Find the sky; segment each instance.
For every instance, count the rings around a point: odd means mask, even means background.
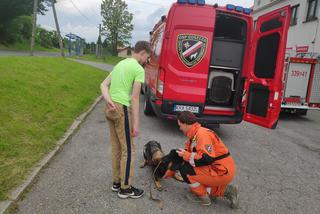
[[[99,29],[98,25],[102,23],[102,18],[100,14],[100,9],[102,0],[57,0],[56,8],[61,34],[64,36],[69,33],[75,34],[83,38],[88,42],[96,42],[98,37]],[[133,13],[133,21],[134,29],[132,33],[131,45],[134,45],[137,40],[149,40],[149,32],[153,27],[155,23],[159,21],[161,16],[167,14],[172,3],[177,2],[174,0],[125,0],[128,6],[129,12]],[[55,30],[55,24],[51,8],[44,16],[38,15],[37,20],[37,24],[48,30]],[[206,0],[206,4],[213,4],[217,3],[223,6],[227,4],[232,4],[239,5],[240,0]],[[241,6],[250,7],[253,5],[254,0],[241,0]]]

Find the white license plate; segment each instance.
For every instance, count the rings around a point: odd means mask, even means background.
[[[193,113],[199,113],[199,108],[198,106],[194,106],[178,105],[174,105],[174,111],[179,112],[185,111],[189,111]]]

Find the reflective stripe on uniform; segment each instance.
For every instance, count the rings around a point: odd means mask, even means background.
[[[200,186],[200,183],[196,182],[197,183],[193,183],[189,184],[190,189],[191,188],[195,188]]]
[[[207,187],[206,189],[209,195],[210,193],[211,195],[211,189],[212,191],[211,187]]]
[[[190,158],[189,162],[191,166],[195,167],[195,163],[194,158],[196,154],[195,152],[192,152]]]

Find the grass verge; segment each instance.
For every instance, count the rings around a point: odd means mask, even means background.
[[[59,140],[72,123],[74,119],[87,109],[100,93],[99,85],[107,75],[107,73],[98,69],[61,58],[37,57],[1,57],[0,60],[0,167],[0,200],[7,199],[9,191],[18,185],[25,179],[32,168],[37,162],[55,146],[57,140]]]
[[[5,45],[1,43],[0,44],[0,50],[17,51],[30,51],[30,43],[17,43],[13,44]],[[38,44],[35,44],[35,46],[34,50],[37,51],[54,52],[60,52],[60,49],[54,48],[47,48],[43,47]]]

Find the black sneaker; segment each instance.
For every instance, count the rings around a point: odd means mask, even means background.
[[[116,183],[114,182],[111,188],[113,192],[118,192],[120,189],[121,184],[120,183]]]
[[[132,186],[130,186],[130,187],[126,189],[121,189],[120,187],[120,191],[118,193],[118,197],[122,199],[131,198],[136,199],[142,197],[144,195],[144,191],[140,189],[138,189]]]

